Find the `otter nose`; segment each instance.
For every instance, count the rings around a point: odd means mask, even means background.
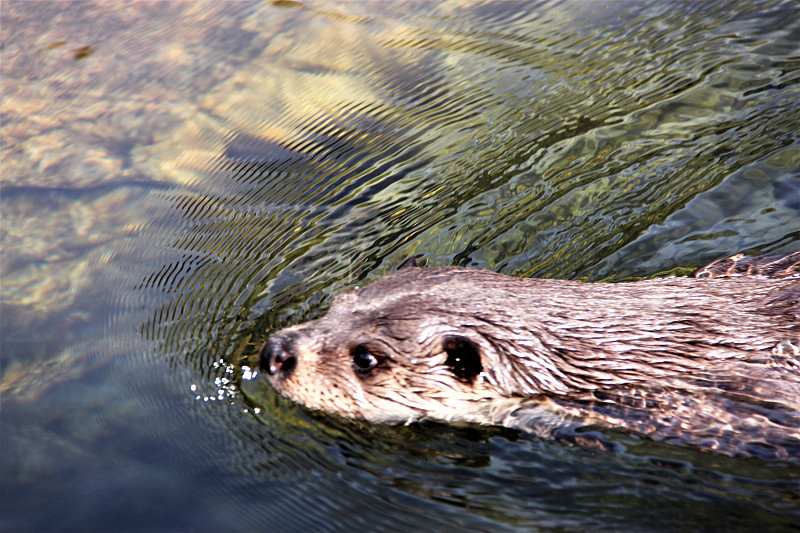
[[[263,348],[260,357],[260,368],[266,371],[271,375],[277,375],[279,372],[285,376],[291,374],[295,367],[298,359],[292,353],[291,339],[276,337],[271,337]]]

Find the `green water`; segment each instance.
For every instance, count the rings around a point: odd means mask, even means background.
[[[723,457],[628,436],[610,436],[618,446],[607,452],[563,445],[498,428],[372,427],[304,411],[279,397],[251,370],[261,344],[271,331],[321,314],[335,294],[393,271],[411,255],[430,265],[471,265],[515,275],[613,281],[680,273],[735,252],[776,253],[800,250],[800,10],[795,2],[727,2],[158,3],[154,4],[9,2],[2,5],[2,130],[0,368],[2,372],[0,527],[11,530],[383,531],[518,530],[786,530],[800,522],[800,468],[797,464]]]

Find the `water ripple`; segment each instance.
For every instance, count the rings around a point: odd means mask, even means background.
[[[162,301],[142,329],[145,338],[161,344],[152,357],[170,357],[176,368],[188,368],[212,398],[219,379],[232,373],[231,410],[204,407],[204,416],[236,432],[238,469],[266,483],[284,482],[279,499],[289,501],[315,494],[313,518],[295,517],[297,527],[312,527],[358,506],[357,526],[379,523],[389,500],[408,529],[427,528],[438,512],[471,509],[474,527],[628,528],[627,517],[645,525],[650,512],[674,526],[669,516],[640,508],[629,487],[634,486],[658,501],[687,502],[684,484],[693,483],[692,496],[703,502],[691,515],[700,522],[706,504],[720,503],[729,511],[746,502],[757,517],[767,517],[792,479],[779,478],[763,495],[744,473],[734,481],[713,472],[744,467],[694,454],[669,462],[670,447],[627,442],[622,453],[601,458],[552,443],[517,443],[482,433],[471,442],[468,430],[395,429],[377,430],[320,420],[287,405],[241,377],[270,331],[315,316],[344,288],[373,280],[415,255],[432,263],[478,266],[519,275],[592,279],[648,276],[694,266],[730,252],[797,248],[797,206],[792,197],[799,163],[798,6],[779,2],[735,7],[715,2],[618,4],[495,2],[465,6],[416,5],[411,11],[385,5],[379,15],[347,5],[338,14],[312,7],[292,15],[307,24],[307,33],[292,33],[293,47],[267,51],[229,84],[218,88],[194,118],[152,154],[173,189],[166,193],[172,214],[150,228],[168,248],[172,258],[141,279],[137,288],[161,293]],[[619,520],[598,515],[612,509]]]

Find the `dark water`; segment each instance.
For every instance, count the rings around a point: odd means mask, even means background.
[[[95,117],[66,120],[71,145],[104,151],[92,165],[30,163],[27,136],[4,144],[2,361],[3,377],[0,525],[6,530],[463,531],[678,531],[685,530],[780,531],[800,529],[800,464],[730,458],[612,433],[613,451],[567,446],[499,428],[452,427],[434,424],[382,428],[308,412],[276,396],[253,371],[253,359],[269,332],[320,314],[336,293],[387,274],[412,255],[431,265],[471,265],[515,275],[613,281],[682,273],[725,255],[800,250],[800,12],[797,2],[726,3],[691,2],[277,3],[115,5],[104,15],[92,4],[4,4],[5,27],[27,21],[30,32],[4,30],[2,52],[10,57],[34,41],[40,51],[64,37],[69,56],[49,75],[37,62],[5,66],[7,107],[22,110],[22,96],[42,93],[55,101],[83,97],[119,103]],[[35,249],[23,238],[36,230],[45,244],[60,236],[65,270],[51,270],[53,251]],[[95,51],[83,59],[74,36],[92,26],[113,28],[89,43]],[[65,37],[44,33],[57,20],[71,29]],[[26,277],[53,279],[34,294]],[[96,26],[91,16],[119,21],[117,26]],[[105,59],[104,47],[113,51],[108,68],[91,69]]]

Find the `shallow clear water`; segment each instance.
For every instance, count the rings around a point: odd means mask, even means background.
[[[800,249],[800,10],[795,2],[726,3],[464,2],[424,3],[5,3],[2,9],[2,237],[0,526],[8,530],[421,530],[787,530],[800,522],[800,465],[725,457],[611,433],[615,448],[605,452],[542,440],[505,429],[444,426],[373,427],[308,412],[278,397],[250,368],[263,340],[274,330],[316,316],[343,289],[373,281],[413,255],[431,265],[471,265],[515,275],[613,281],[681,273],[733,252],[788,252]]]

